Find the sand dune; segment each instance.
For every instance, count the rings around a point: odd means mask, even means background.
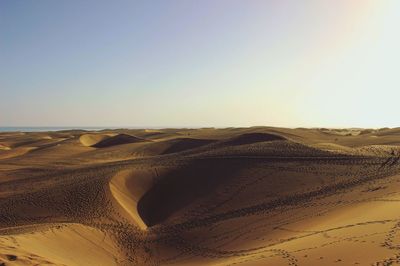
[[[101,141],[110,137],[111,136],[109,136],[105,134],[82,134],[79,139],[82,145],[89,147],[95,145]]]
[[[104,148],[113,146],[118,145],[120,145],[132,143],[143,142],[147,140],[130,135],[126,134],[102,134],[98,133],[96,134],[84,134],[79,137],[80,142],[83,146],[99,148]]]
[[[0,231],[4,236],[0,237],[0,264],[7,265],[94,265],[92,266],[102,265],[106,266],[111,265],[118,265],[113,254],[117,254],[115,248],[109,238],[102,232],[96,229],[77,224],[43,224],[39,226],[16,228],[7,232]]]
[[[162,154],[166,154],[179,152],[188,150],[196,148],[215,142],[214,140],[204,139],[184,138],[178,138],[168,141],[170,145],[170,146],[162,152]]]
[[[8,148],[1,151],[0,152],[0,159],[7,159],[17,157],[25,154],[32,150],[36,149],[36,147],[32,147],[26,146],[28,147],[19,147],[12,149]]]
[[[96,143],[90,146],[100,148],[112,147],[111,146],[127,144],[132,143],[142,142],[146,141],[146,140],[129,135],[125,134],[116,134],[118,135],[108,137],[108,138],[103,139]]]
[[[4,145],[0,145],[0,150],[10,150],[10,148],[8,146]]]
[[[73,131],[28,133],[0,133],[0,193],[0,265],[249,265],[400,265],[400,215],[398,211],[400,199],[400,129],[351,129],[301,128],[295,129],[264,127],[243,128],[161,129],[157,130],[127,129],[106,130],[99,132]]]
[[[251,144],[261,142],[271,141],[282,140],[286,140],[284,137],[277,135],[265,133],[247,133],[232,138],[223,142],[226,145],[233,145],[231,146],[238,145]]]
[[[142,197],[152,186],[154,182],[154,172],[147,170],[148,171],[138,170],[123,170],[115,175],[110,182],[110,188],[113,196],[123,208],[132,218],[137,225],[142,229],[147,229],[147,225],[143,220],[142,216],[146,216],[144,211],[141,213],[139,213],[138,208],[138,202]]]

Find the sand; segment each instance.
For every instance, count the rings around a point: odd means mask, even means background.
[[[136,130],[72,131],[29,133],[0,133],[0,265],[249,265],[400,265],[400,129],[341,129],[252,127],[248,128],[226,128]]]
[[[79,139],[82,145],[88,147],[95,145],[103,140],[104,140],[111,137],[105,134],[100,134],[100,133],[98,134],[84,134],[79,137]]]
[[[147,229],[147,226],[143,220],[138,210],[138,206],[137,205],[139,201],[143,196],[152,186],[154,182],[154,172],[147,170],[123,170],[115,175],[110,181],[110,188],[112,195],[129,215],[130,215],[134,222],[139,227],[144,230]]]

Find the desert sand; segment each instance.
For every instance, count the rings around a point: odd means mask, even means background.
[[[106,265],[241,265],[400,265],[400,128],[366,129],[285,128],[251,127],[251,128],[130,130],[126,129],[94,131],[75,130],[52,132],[12,132],[0,133],[0,265]]]

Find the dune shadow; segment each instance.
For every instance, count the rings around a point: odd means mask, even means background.
[[[215,140],[205,139],[201,139],[183,138],[173,139],[171,146],[165,150],[162,154],[167,154],[179,152],[188,150],[204,146],[209,144],[215,142]]]
[[[137,205],[139,215],[147,226],[153,226],[164,221],[173,214],[190,204],[200,197],[208,195],[214,191],[220,186],[230,179],[234,178],[236,172],[245,164],[239,161],[234,163],[226,161],[208,159],[206,160],[196,160],[191,162],[187,165],[167,171],[161,176],[160,181],[156,184],[142,196]]]

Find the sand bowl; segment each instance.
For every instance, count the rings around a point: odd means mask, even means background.
[[[111,180],[109,184],[111,192],[113,196],[121,206],[129,215],[138,226],[143,230],[147,229],[147,225],[143,220],[138,211],[137,205],[142,196],[153,186],[153,178],[154,172],[147,170],[123,170],[115,175]]]

